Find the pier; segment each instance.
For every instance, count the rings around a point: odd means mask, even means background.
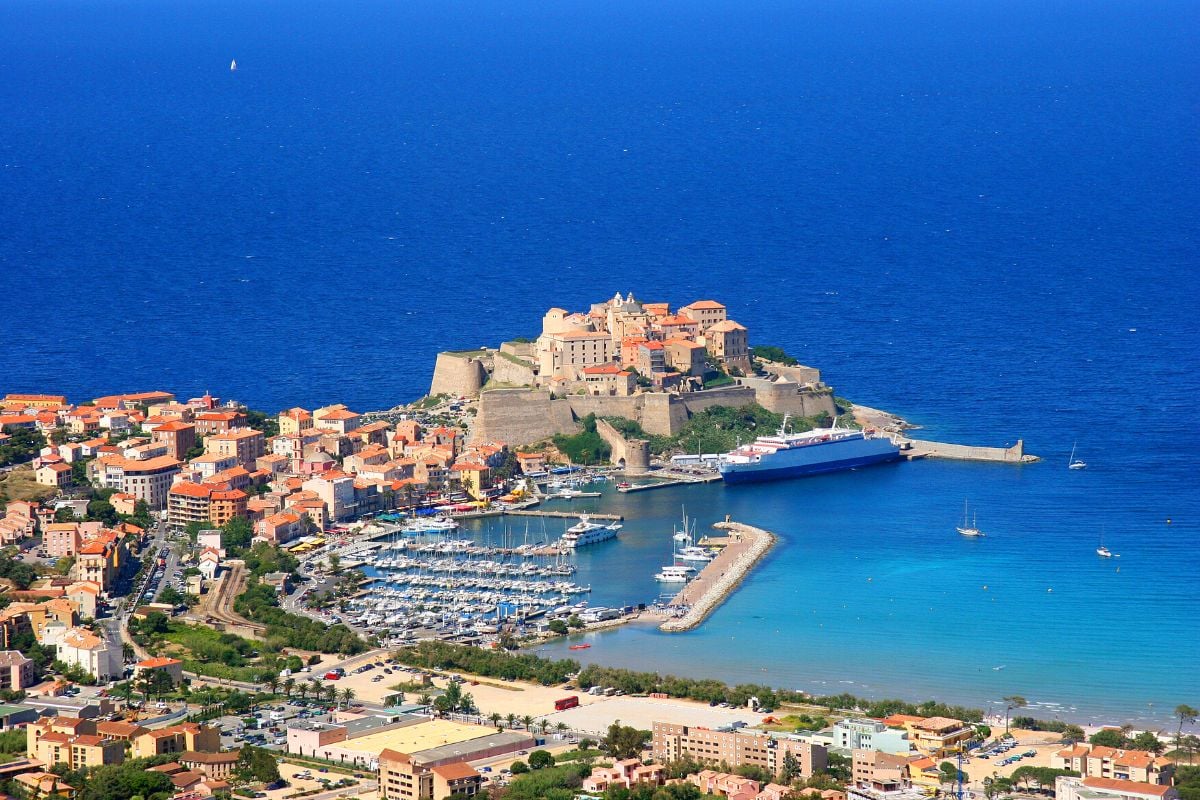
[[[622,515],[585,511],[581,512],[532,510],[504,510],[499,513],[505,516],[516,516],[571,519],[577,519],[583,514],[592,519],[611,521],[623,521],[624,517]]]
[[[776,537],[772,532],[727,520],[713,526],[728,532],[720,553],[706,565],[697,577],[688,583],[668,604],[672,607],[687,607],[684,613],[663,623],[659,629],[665,632],[680,632],[690,630],[700,625],[741,582],[774,544]],[[716,544],[716,541],[705,539],[706,543]]]
[[[1016,444],[1006,448],[962,445],[898,437],[897,442],[902,448],[901,453],[909,460],[924,458],[939,458],[957,460],[1020,464],[1040,461],[1040,457],[1024,453],[1023,440],[1018,440]]]

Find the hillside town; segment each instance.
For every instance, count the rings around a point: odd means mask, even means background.
[[[508,343],[485,360],[457,355],[440,361],[431,396],[404,408],[364,413],[339,404],[266,413],[208,394],[186,399],[167,391],[138,391],[73,402],[59,394],[8,393],[0,409],[0,796],[108,800],[223,797],[414,800],[485,796],[496,798],[733,798],[737,800],[910,800],[937,795],[1004,797],[1056,796],[1064,800],[1192,800],[1196,791],[1194,709],[1180,705],[1176,735],[1011,717],[1026,701],[1009,697],[1002,717],[936,703],[881,706],[849,696],[829,698],[707,681],[702,690],[662,675],[614,672],[515,652],[521,636],[612,624],[603,610],[537,596],[587,591],[565,580],[574,571],[562,550],[528,545],[505,547],[420,536],[455,530],[458,518],[509,511],[530,514],[558,477],[577,470],[547,441],[497,438],[482,417],[487,396],[515,390],[560,398],[631,398],[644,394],[700,397],[734,384],[737,402],[790,403],[831,397],[814,369],[755,358],[745,329],[712,300],[676,308],[619,295],[580,314],[551,308],[535,341]],[[421,571],[417,600],[374,586],[356,567],[367,564]],[[500,581],[517,611],[493,624],[445,622],[446,613],[486,604]],[[460,555],[517,559],[443,566]],[[377,606],[384,591],[400,606]]]

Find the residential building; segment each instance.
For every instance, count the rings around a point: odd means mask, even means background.
[[[854,749],[852,756],[852,785],[860,788],[883,793],[900,791],[911,786],[908,756],[872,749]]]
[[[197,414],[194,419],[196,430],[196,434],[202,437],[223,434],[237,428],[245,427],[247,423],[247,418],[245,414],[239,411],[212,411]]]
[[[156,427],[151,434],[153,441],[167,446],[167,455],[182,462],[190,450],[196,445],[197,437],[195,424],[177,420],[172,420]]]
[[[767,734],[737,730],[726,731],[661,722],[654,722],[652,732],[652,750],[655,760],[663,763],[691,757],[703,763],[725,763],[732,767],[756,765],[776,775],[782,766],[784,755],[790,752],[797,762],[799,776],[807,778],[827,764],[827,751],[825,747],[805,742],[773,737]]]
[[[123,669],[121,649],[120,645],[101,638],[83,628],[71,628],[64,633],[57,643],[57,659],[70,666],[77,666],[101,682],[107,682],[121,677]]]
[[[220,751],[219,733],[215,728],[195,723],[182,723],[157,730],[149,731],[133,739],[132,757],[141,758],[172,753],[182,753],[187,751],[215,753]]]
[[[277,418],[279,433],[283,435],[293,435],[314,427],[313,415],[308,411],[302,408],[296,407],[280,413]]]
[[[695,341],[681,338],[670,338],[663,342],[668,367],[684,375],[695,377],[702,377],[707,370],[706,351],[704,347]]]
[[[335,432],[339,434],[347,434],[359,427],[361,423],[361,415],[351,411],[343,405],[338,405],[319,409],[313,415],[314,422],[312,426],[318,429]]]
[[[33,685],[36,680],[36,674],[34,662],[18,651],[12,650],[2,650],[0,654],[0,690],[13,691],[21,691]]]
[[[55,523],[45,526],[43,533],[43,548],[49,557],[56,558],[67,558],[75,556],[81,545],[81,537],[79,523]]]
[[[472,497],[476,499],[483,499],[487,491],[491,486],[490,470],[486,465],[468,462],[461,462],[454,465],[451,469],[451,478],[457,477],[463,489]]]
[[[216,488],[210,496],[209,519],[213,525],[223,526],[236,516],[246,517],[249,496],[244,490],[233,488]]]
[[[912,749],[906,730],[888,727],[878,720],[866,719],[847,719],[839,720],[832,728],[833,746],[843,751],[866,750],[875,750],[888,753],[908,754]]]
[[[96,723],[95,735],[124,742],[131,741],[148,730],[137,724],[115,720],[104,720]]]
[[[723,304],[710,300],[701,300],[679,308],[679,314],[696,321],[699,327],[700,335],[706,333],[710,327],[727,319],[727,309]]]
[[[179,685],[183,679],[182,660],[166,657],[154,657],[137,662],[134,669],[134,678],[139,678],[152,673],[160,673],[165,674],[170,678],[172,688]]]
[[[230,777],[237,765],[240,755],[240,751],[235,750],[224,752],[197,752],[189,751],[181,753],[177,759],[180,764],[190,770],[202,773],[205,777],[222,780]]]
[[[8,393],[0,405],[27,408],[58,409],[66,405],[67,397],[59,395],[28,393]]]
[[[207,523],[210,518],[212,487],[206,484],[200,484],[184,481],[172,485],[168,493],[167,516],[168,526],[174,530],[184,530],[191,522]]]
[[[906,724],[913,746],[919,751],[934,758],[943,758],[958,752],[977,736],[974,727],[960,720],[942,717],[930,717]]]
[[[262,432],[254,429],[246,428],[240,428],[208,436],[204,441],[205,453],[235,457],[240,465],[248,469],[254,468],[256,459],[265,454],[265,438]]]
[[[28,800],[40,800],[51,798],[58,800],[74,800],[79,791],[68,784],[57,774],[39,771],[18,774],[12,779],[20,785]]]
[[[48,765],[63,764],[72,770],[123,763],[125,750],[124,743],[118,740],[106,739],[94,734],[70,735],[54,732],[50,732],[41,737],[36,746],[36,752],[31,756]]]
[[[633,394],[636,387],[636,381],[632,372],[625,370],[613,363],[599,366],[586,367],[581,370],[581,377],[585,388],[588,394],[599,396],[628,396]]]
[[[536,340],[540,380],[545,381],[554,377],[560,377],[571,381],[578,380],[580,370],[586,367],[600,365],[612,361],[612,338],[606,333],[584,330],[575,330],[566,332],[544,334]]]
[[[59,462],[44,465],[35,470],[35,479],[38,484],[60,488],[70,484],[72,477],[72,467],[68,464]]]
[[[755,780],[734,774],[717,772],[710,770],[703,770],[698,773],[689,775],[686,780],[690,783],[698,787],[703,795],[724,798],[728,800],[756,800],[760,790],[760,783]]]
[[[327,472],[326,474],[308,479],[301,485],[304,491],[313,492],[325,505],[329,520],[336,521],[349,520],[355,513],[354,477],[338,472]]]
[[[1158,784],[1171,784],[1176,762],[1168,758],[1146,751],[1120,749],[1102,746],[1092,746],[1081,743],[1057,752],[1052,756],[1051,763],[1052,768],[1071,770],[1079,773],[1082,777],[1107,778],[1118,780]]]
[[[590,776],[584,779],[582,787],[585,792],[594,793],[603,793],[611,786],[632,789],[641,786],[662,786],[666,781],[665,766],[657,764],[643,764],[639,758],[616,760],[611,767],[594,767]]]
[[[306,528],[303,515],[290,511],[285,511],[267,516],[255,523],[255,537],[274,545],[284,544],[306,534]]]
[[[705,346],[711,356],[719,361],[728,370],[738,369],[744,373],[751,372],[747,329],[735,321],[726,319],[709,327],[704,334]]]
[[[535,474],[540,474],[546,472],[546,458],[544,453],[533,453],[517,452],[515,455],[523,475]]]
[[[430,767],[417,764],[408,755],[389,749],[383,749],[378,758],[380,795],[383,800],[442,800],[449,797],[469,798],[480,794],[484,782],[481,774],[464,762],[453,763]]]
[[[192,459],[188,463],[189,467],[197,473],[201,482],[209,482],[215,475],[240,465],[236,454],[228,455],[221,453],[207,453]]]
[[[1056,780],[1054,789],[1056,800],[1178,800],[1180,795],[1175,787],[1167,785],[1097,777],[1076,777],[1060,776]]]
[[[653,373],[668,372],[665,347],[661,341],[646,341],[638,346],[637,354],[636,367],[643,376],[650,378]]]
[[[112,488],[146,502],[152,510],[166,509],[168,494],[175,476],[179,472],[180,462],[169,456],[162,456],[140,461],[131,460],[118,455],[110,455],[97,459],[97,478],[103,487]]]

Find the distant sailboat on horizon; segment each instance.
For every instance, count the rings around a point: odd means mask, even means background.
[[[977,528],[977,517],[969,520],[968,513],[968,502],[964,499],[964,519],[961,527],[955,528],[959,534],[969,537],[980,537],[984,536],[983,532]]]
[[[1072,470],[1081,470],[1087,468],[1087,463],[1080,459],[1077,459],[1075,455],[1076,449],[1076,444],[1074,442],[1069,460],[1068,468]]]
[[[1111,551],[1104,545],[1104,532],[1102,528],[1100,535],[1099,545],[1096,549],[1096,554],[1104,558],[1111,558],[1113,555]]]
[[[236,59],[232,59],[230,65],[230,71],[237,71],[237,64]]]

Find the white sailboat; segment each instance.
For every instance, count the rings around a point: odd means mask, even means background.
[[[963,536],[972,537],[980,537],[984,536],[983,532],[977,527],[977,515],[969,521],[968,514],[968,505],[966,500],[964,500],[964,517],[962,526],[956,528],[957,532]]]
[[[232,60],[231,59],[230,69],[231,73],[233,71],[237,71],[237,64],[236,59]]]
[[[1080,459],[1077,459],[1075,455],[1076,449],[1076,444],[1074,442],[1069,460],[1068,468],[1072,470],[1081,470],[1087,468],[1087,463]]]
[[[1111,551],[1104,545],[1104,534],[1102,529],[1100,534],[1099,545],[1096,549],[1096,554],[1101,557],[1106,558],[1111,558],[1113,555]]]

